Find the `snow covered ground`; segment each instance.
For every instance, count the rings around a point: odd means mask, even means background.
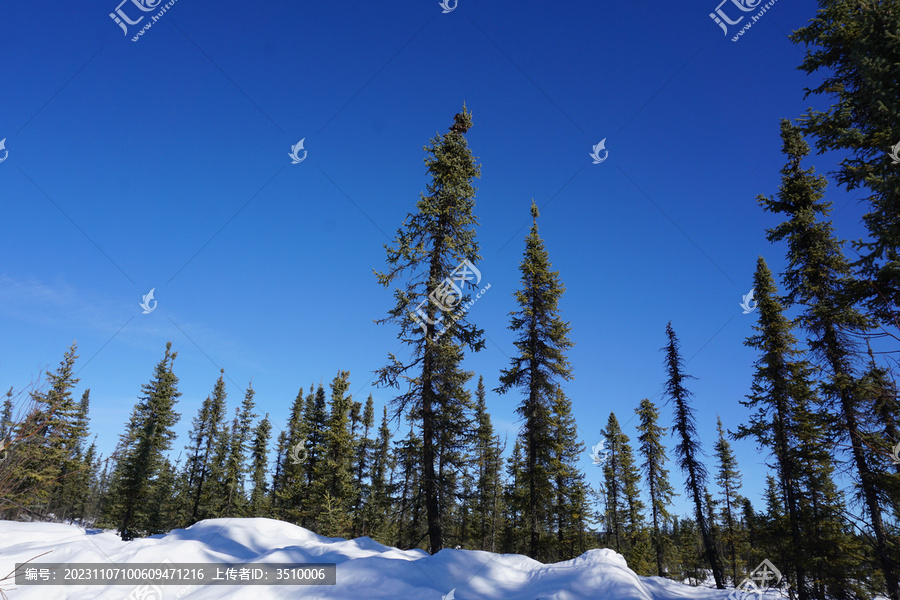
[[[379,544],[366,537],[350,540],[322,537],[302,528],[274,519],[210,519],[172,533],[123,543],[115,533],[61,524],[0,521],[0,579],[13,570],[14,564],[51,550],[34,562],[62,563],[100,563],[111,566],[138,563],[247,563],[336,563],[336,586],[217,585],[213,586],[85,585],[54,586],[36,585],[16,585],[8,579],[0,587],[11,600],[102,599],[127,600],[273,599],[292,598],[346,600],[628,600],[725,599],[729,592],[687,586],[661,578],[638,576],[628,568],[622,556],[610,550],[592,550],[573,560],[546,565],[524,556],[449,549],[432,556],[422,551],[403,551]]]

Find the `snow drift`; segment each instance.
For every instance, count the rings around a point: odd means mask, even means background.
[[[404,551],[379,544],[367,537],[350,540],[322,537],[298,526],[271,519],[212,519],[167,534],[124,542],[114,532],[84,529],[64,524],[0,522],[0,578],[13,570],[14,566],[48,550],[53,551],[34,562],[64,563],[161,563],[166,559],[174,563],[232,563],[255,562],[290,563],[336,563],[338,584],[331,586],[199,586],[170,585],[158,588],[163,595],[128,585],[83,585],[59,586],[0,584],[11,600],[102,599],[129,600],[273,599],[290,598],[345,600],[441,600],[453,590],[453,600],[670,600],[686,598],[723,600],[730,592],[691,587],[661,578],[638,576],[629,569],[623,557],[610,549],[592,550],[573,560],[547,565],[520,555],[446,549],[433,556],[419,550]]]

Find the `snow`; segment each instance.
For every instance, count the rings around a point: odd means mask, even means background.
[[[333,586],[218,585],[214,586],[168,585],[160,588],[163,598],[147,594],[146,600],[256,599],[405,600],[441,600],[453,590],[455,600],[628,600],[725,599],[730,592],[692,587],[662,578],[639,576],[629,569],[623,556],[609,549],[594,549],[572,560],[546,565],[521,555],[446,549],[432,556],[421,550],[405,551],[379,544],[367,537],[349,540],[319,536],[303,528],[276,519],[208,519],[185,529],[124,543],[113,531],[88,530],[65,524],[0,521],[0,579],[13,570],[15,562],[24,562],[43,552],[52,551],[30,563],[45,562],[119,563],[161,563],[166,559],[174,563],[236,563],[253,562],[296,563],[325,562],[337,564],[337,584]],[[133,585],[77,585],[65,586],[17,585],[8,579],[0,585],[11,600],[116,599],[141,598]]]

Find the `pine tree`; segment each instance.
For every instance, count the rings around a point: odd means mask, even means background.
[[[835,174],[838,182],[849,190],[866,189],[871,210],[862,218],[870,234],[869,240],[855,244],[863,253],[857,266],[870,283],[864,288],[869,313],[878,317],[886,326],[898,328],[897,309],[900,305],[900,201],[900,174],[888,156],[892,146],[900,142],[900,81],[896,65],[900,63],[900,47],[895,38],[900,25],[900,3],[896,0],[819,0],[820,11],[807,24],[789,36],[794,43],[806,45],[806,54],[799,68],[808,74],[822,73],[817,86],[806,89],[806,96],[820,96],[831,99],[833,103],[824,111],[810,110],[800,119],[804,132],[814,135],[819,152],[839,151],[843,158]],[[898,598],[895,565],[888,564],[889,586],[894,600]]]
[[[269,516],[267,485],[266,481],[268,460],[268,446],[271,434],[271,424],[268,412],[252,431],[251,460],[251,479],[253,486],[251,491],[248,509],[249,516],[254,517]]]
[[[13,388],[11,387],[7,392],[4,400],[2,412],[0,412],[0,441],[7,441],[11,438],[13,425]]]
[[[224,379],[224,370],[220,370],[220,375],[217,380],[211,396],[207,397],[202,406],[198,418],[204,422],[200,425],[194,422],[196,446],[188,449],[196,453],[196,458],[188,460],[192,470],[190,474],[192,503],[190,523],[214,516],[210,504],[218,501],[218,494],[210,494],[204,487],[208,480],[213,479],[212,472],[220,467],[220,463],[215,463],[214,459],[217,448],[221,450],[224,433],[227,395]]]
[[[429,155],[425,160],[432,181],[428,186],[428,195],[422,194],[415,214],[409,214],[399,230],[393,247],[386,246],[388,270],[377,274],[379,283],[385,287],[407,272],[412,276],[404,287],[395,290],[396,305],[380,323],[394,322],[400,326],[399,340],[412,347],[412,359],[405,363],[390,353],[388,358],[389,364],[378,371],[378,385],[407,388],[394,401],[397,414],[407,413],[421,423],[422,435],[421,477],[427,514],[430,553],[436,553],[444,546],[439,484],[435,469],[441,457],[436,455],[438,445],[436,419],[450,412],[459,399],[456,394],[443,394],[439,388],[442,383],[458,389],[462,374],[459,368],[464,347],[476,352],[484,347],[482,332],[469,322],[459,307],[471,301],[465,289],[474,287],[480,279],[471,269],[479,257],[474,228],[478,219],[473,215],[475,189],[471,182],[480,175],[480,169],[470,151],[464,134],[472,125],[471,113],[463,106],[449,132],[435,137],[425,149]],[[418,317],[410,311],[410,306],[417,306]]]
[[[723,531],[721,537],[730,565],[733,585],[737,586],[739,582],[738,573],[738,550],[741,546],[740,533],[737,523],[736,514],[737,507],[741,505],[743,500],[739,493],[742,486],[741,475],[735,458],[721,422],[721,418],[717,418],[717,431],[718,437],[715,447],[715,453],[718,463],[715,479],[720,489]]]
[[[120,438],[124,451],[117,465],[107,510],[107,519],[118,524],[118,530],[123,540],[132,539],[139,531],[147,531],[150,524],[145,504],[152,498],[159,485],[158,477],[164,471],[164,453],[169,450],[175,437],[173,427],[181,416],[173,410],[180,394],[177,390],[178,379],[172,369],[177,353],[171,351],[172,344],[168,341],[164,357],[156,366],[153,377],[148,384],[142,385],[143,394],[134,408],[125,433]]]
[[[804,308],[796,322],[809,333],[808,342],[812,357],[825,374],[820,390],[826,408],[832,413],[833,441],[850,448],[850,455],[855,471],[855,481],[875,538],[875,547],[891,599],[900,600],[900,563],[895,559],[897,542],[884,521],[885,506],[879,495],[877,476],[872,467],[874,452],[864,445],[865,434],[861,415],[866,408],[855,364],[859,351],[853,336],[869,329],[868,319],[853,307],[850,291],[854,286],[850,267],[841,250],[843,242],[834,237],[832,224],[826,220],[832,204],[822,200],[827,183],[825,177],[816,175],[812,168],[805,170],[800,166],[810,149],[797,128],[784,119],[781,123],[781,135],[787,163],[781,170],[782,184],[777,198],[759,197],[759,203],[769,212],[783,214],[789,219],[766,232],[769,242],[787,240],[789,265],[783,276],[786,309],[798,304]]]
[[[725,589],[723,573],[717,549],[703,510],[703,495],[706,489],[707,470],[700,458],[703,454],[697,434],[694,414],[690,402],[691,393],[684,386],[684,380],[692,377],[683,373],[683,365],[679,350],[679,344],[670,321],[665,328],[668,342],[664,349],[666,355],[665,364],[668,377],[665,386],[665,395],[675,407],[675,420],[672,433],[678,436],[679,441],[675,449],[678,463],[685,475],[685,487],[693,501],[695,518],[703,543],[705,557],[711,568],[717,589]]]
[[[669,473],[665,466],[667,460],[666,451],[662,441],[668,429],[659,425],[659,414],[655,405],[648,399],[643,399],[636,411],[640,419],[638,430],[640,434],[638,438],[640,443],[639,450],[644,459],[641,467],[649,490],[651,522],[651,540],[656,562],[656,571],[658,576],[663,577],[667,574],[666,557],[667,540],[663,533],[664,525],[672,520],[669,510],[673,498],[676,494],[669,481]]]
[[[527,237],[524,257],[520,265],[521,287],[514,295],[519,308],[511,313],[510,329],[518,334],[515,343],[518,355],[512,358],[510,368],[501,371],[499,393],[505,393],[514,388],[521,389],[525,396],[516,411],[525,419],[520,433],[525,461],[523,476],[529,494],[523,511],[529,539],[528,555],[537,558],[542,534],[549,528],[545,516],[553,503],[552,460],[549,451],[553,443],[552,403],[560,386],[560,380],[568,381],[572,378],[570,365],[565,352],[573,345],[568,336],[571,327],[559,317],[559,301],[566,288],[559,280],[559,271],[552,271],[548,253],[538,231],[537,221],[539,213],[536,203],[532,200],[531,213],[533,221],[530,233]]]

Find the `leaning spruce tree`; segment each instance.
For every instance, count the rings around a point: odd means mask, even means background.
[[[177,390],[178,380],[172,369],[177,353],[171,351],[172,344],[168,341],[163,359],[157,364],[150,382],[142,386],[143,394],[134,408],[122,441],[125,451],[118,463],[107,509],[107,516],[117,522],[122,539],[132,539],[137,531],[146,531],[149,525],[148,504],[152,502],[156,489],[157,478],[166,466],[165,452],[169,450],[175,437],[173,427],[181,416],[173,410],[180,394]]]
[[[707,470],[701,459],[703,453],[696,429],[696,423],[693,409],[689,403],[691,394],[684,385],[684,380],[692,377],[683,373],[683,365],[679,350],[679,344],[670,321],[666,326],[667,344],[663,349],[666,355],[665,364],[668,377],[665,386],[665,395],[675,407],[675,418],[672,433],[678,437],[679,441],[675,448],[678,463],[685,475],[685,487],[693,502],[696,521],[703,543],[705,557],[711,568],[718,589],[725,589],[724,576],[717,548],[703,508],[703,501],[706,488]]]
[[[436,553],[444,546],[439,483],[435,469],[439,462],[436,424],[442,414],[451,414],[462,400],[456,391],[465,377],[459,367],[465,348],[476,352],[484,347],[482,333],[458,309],[452,315],[444,314],[445,305],[433,299],[450,300],[458,307],[471,299],[467,292],[476,282],[469,280],[457,281],[457,296],[448,293],[447,283],[463,261],[473,264],[480,259],[474,228],[478,221],[473,212],[475,191],[472,180],[480,176],[480,168],[470,150],[464,135],[472,125],[472,115],[464,106],[447,133],[435,136],[425,148],[428,156],[424,159],[432,180],[417,204],[417,212],[408,214],[392,245],[385,245],[388,269],[376,273],[379,284],[388,288],[406,274],[406,281],[394,290],[395,305],[381,322],[399,325],[398,339],[412,350],[410,359],[403,361],[390,352],[386,366],[377,371],[378,385],[405,389],[394,400],[395,417],[406,413],[421,427],[422,443],[421,477],[427,514],[427,531],[430,552]]]

